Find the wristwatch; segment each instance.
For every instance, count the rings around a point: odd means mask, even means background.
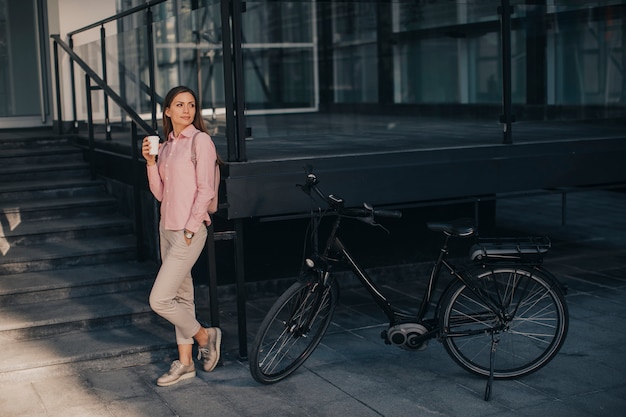
[[[186,230],[184,230],[184,234],[185,238],[190,239],[192,239],[194,235],[194,233],[192,232],[190,232]]]

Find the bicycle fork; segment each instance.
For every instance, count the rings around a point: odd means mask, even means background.
[[[306,322],[297,326],[298,330],[298,336],[303,337],[307,337],[312,325],[316,320],[319,314],[321,307],[327,300],[330,275],[329,271],[324,271],[322,274],[321,271],[313,271],[320,275],[321,279],[313,282],[312,286],[307,293],[307,297],[313,297],[313,303],[311,307],[307,307],[310,309],[310,314],[302,310],[302,315],[306,317]],[[309,303],[305,302],[301,306],[309,306]]]

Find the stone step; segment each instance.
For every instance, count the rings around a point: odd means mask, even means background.
[[[70,266],[99,264],[134,259],[136,255],[136,238],[132,235],[122,235],[103,238],[83,238],[24,247],[18,246],[8,248],[0,260],[0,275],[49,270],[59,268],[66,268]]]
[[[51,301],[11,305],[0,308],[0,316],[4,318],[0,323],[0,344],[22,340],[51,336],[52,335],[101,328],[112,328],[127,325],[147,322],[158,317],[151,311],[148,300],[149,296],[149,288],[131,291],[126,291]]]
[[[37,303],[103,294],[124,291],[150,288],[158,271],[158,267],[155,263],[147,261],[139,262],[133,260],[121,262],[71,267],[70,268],[2,275],[0,279],[0,307],[18,304]]]
[[[2,167],[11,166],[13,167],[23,165],[33,167],[39,163],[75,162],[84,162],[83,151],[77,147],[69,145],[58,145],[53,147],[29,148],[24,147],[4,149],[0,156],[0,163]]]
[[[9,137],[9,133],[5,134],[0,140],[0,146],[3,150],[3,152],[14,149],[24,149],[35,150],[44,147],[56,147],[67,146],[71,144],[73,140],[71,137],[64,135],[57,135],[48,131],[14,131]]]
[[[0,344],[3,353],[0,357],[0,381],[5,383],[15,380],[23,380],[44,374],[48,376],[74,373],[82,369],[93,369],[108,370],[151,363],[175,355],[176,349],[172,326],[161,321],[143,323],[139,326],[87,330],[22,341]]]
[[[120,215],[111,214],[99,215],[66,218],[43,221],[23,221],[9,230],[4,231],[4,240],[3,245],[10,247],[23,246],[92,237],[100,237],[133,233],[133,224],[129,219]]]
[[[0,183],[6,183],[10,181],[43,180],[54,178],[90,178],[90,172],[89,165],[81,161],[63,161],[54,163],[50,162],[29,164],[23,164],[14,166],[10,165],[0,166]]]
[[[59,198],[35,199],[11,200],[4,201],[0,200],[0,212],[2,217],[11,225],[11,229],[18,227],[20,223],[28,221],[41,221],[65,218],[76,218],[84,216],[99,215],[117,211],[117,201],[110,195],[101,194],[90,196],[82,196]]]
[[[96,195],[105,192],[104,183],[98,180],[92,180],[88,178],[79,178],[59,179],[51,178],[53,179],[13,181],[0,183],[0,203],[4,201],[13,201],[25,199],[46,199],[64,197],[70,197],[92,195]]]

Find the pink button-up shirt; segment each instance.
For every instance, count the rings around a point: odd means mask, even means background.
[[[207,212],[210,201],[215,197],[216,192],[214,184],[215,168],[217,155],[213,141],[207,133],[202,132],[197,135],[195,141],[197,161],[195,167],[191,159],[191,147],[193,134],[198,131],[194,126],[190,125],[181,132],[176,139],[172,133],[160,149],[157,164],[147,167],[148,180],[150,189],[157,200],[161,202],[161,225],[168,230],[181,230],[186,229],[194,233],[198,231],[203,222],[210,224],[211,220]]]

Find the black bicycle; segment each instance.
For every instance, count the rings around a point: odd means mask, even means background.
[[[311,253],[305,260],[299,279],[282,294],[270,309],[260,326],[249,355],[250,372],[258,383],[269,384],[283,380],[299,368],[318,346],[330,323],[339,297],[339,287],[332,273],[335,264],[342,262],[351,269],[389,320],[389,326],[381,335],[385,342],[408,350],[423,350],[430,339],[437,338],[456,363],[471,373],[487,377],[485,400],[490,399],[493,380],[522,377],[538,370],[551,361],[561,348],[568,330],[569,316],[562,285],[542,265],[543,256],[552,245],[547,237],[477,239],[470,251],[471,268],[457,268],[447,260],[449,238],[465,238],[476,235],[476,227],[470,222],[428,223],[429,229],[444,233],[444,241],[431,273],[428,285],[416,314],[408,313],[394,307],[352,256],[338,235],[342,218],[354,218],[379,227],[376,217],[401,217],[400,211],[376,210],[366,203],[360,208],[347,208],[339,196],[322,194],[317,177],[311,173],[300,187],[314,201],[322,201],[325,207],[312,210],[307,240]],[[453,278],[437,301],[433,299],[442,269],[447,270]],[[322,249],[318,245],[321,219],[334,216]],[[437,306],[429,316],[431,303]]]

